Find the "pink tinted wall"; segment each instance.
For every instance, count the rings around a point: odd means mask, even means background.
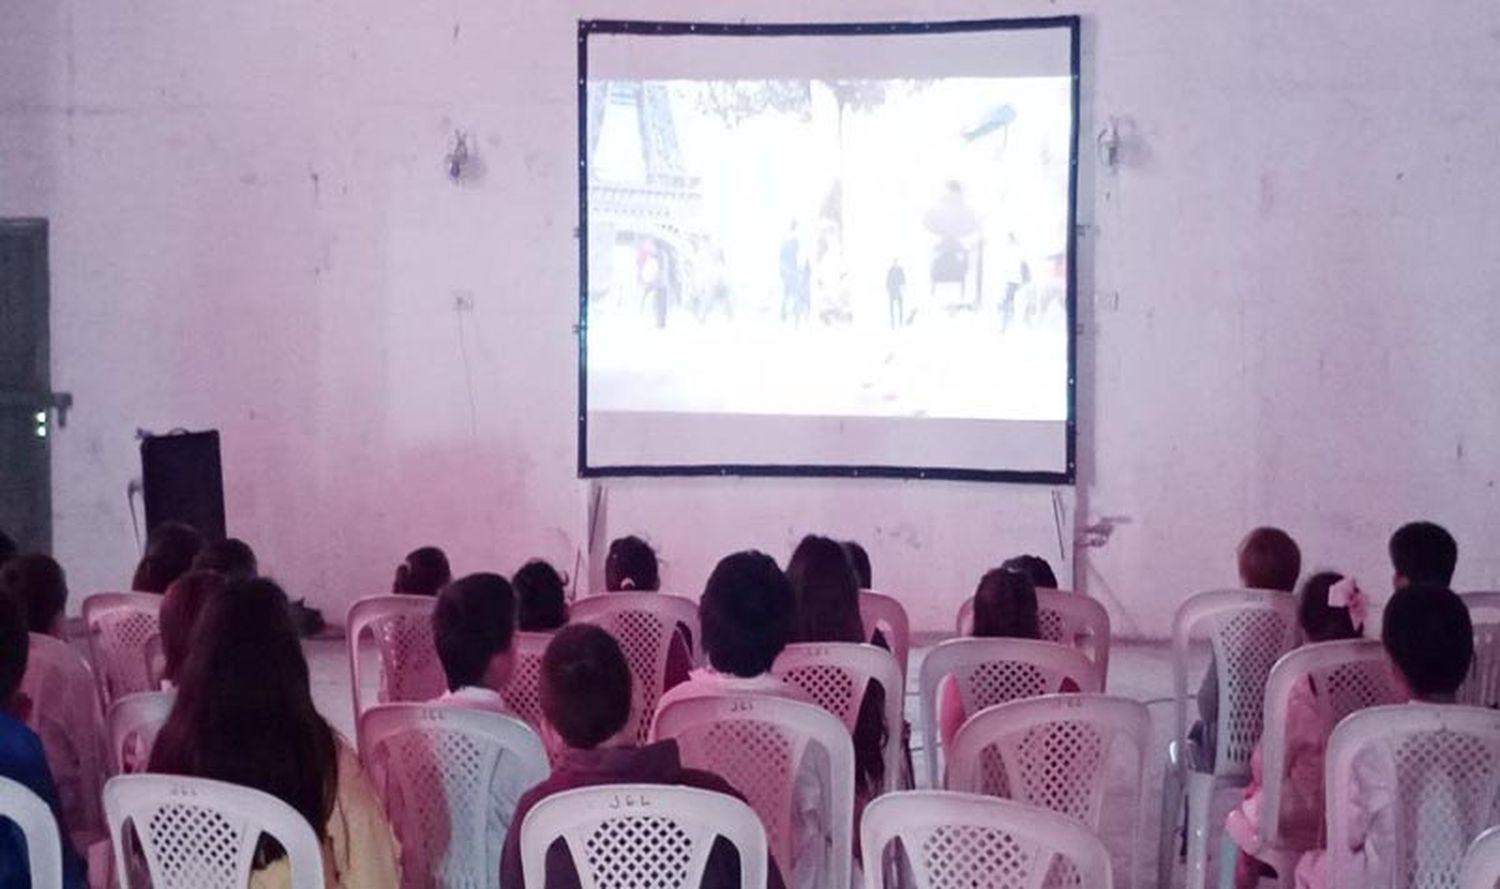
[[[680,3],[515,3],[273,2],[232,9],[181,0],[119,5],[5,0],[0,38],[0,214],[51,219],[54,383],[75,393],[78,408],[54,442],[56,548],[79,592],[124,584],[136,553],[124,488],[137,471],[134,429],[221,428],[231,529],[255,543],[270,570],[336,618],[353,598],[385,589],[394,558],[419,543],[445,544],[460,570],[509,569],[538,554],[570,570],[585,541],[587,486],[574,477],[576,316],[575,19],[585,16],[682,16]],[[1050,489],[877,481],[635,480],[610,485],[605,535],[646,529],[664,551],[668,585],[695,593],[719,554],[753,544],[782,557],[805,529],[863,538],[876,556],[877,583],[905,596],[919,627],[943,628],[984,567],[1017,550],[1040,551],[1110,604],[1123,633],[1161,634],[1189,591],[1232,582],[1232,546],[1249,525],[1280,522],[1302,539],[1309,561],[1384,579],[1384,540],[1396,523],[1419,514],[1449,523],[1465,548],[1460,586],[1500,586],[1500,425],[1497,268],[1500,119],[1500,9],[1474,0],[1428,9],[1388,0],[1360,8],[1255,6],[1234,2],[1109,4],[775,1],[753,7],[764,20],[1086,14],[1081,323],[1081,487],[1060,492],[1066,532],[1059,548]],[[445,180],[442,159],[455,128],[473,133],[485,172],[459,188]],[[1112,117],[1125,121],[1120,168],[1101,168],[1092,136]],[[1074,526],[1125,516],[1105,546],[1071,555]],[[705,20],[742,20],[744,4],[703,2],[692,13]]]

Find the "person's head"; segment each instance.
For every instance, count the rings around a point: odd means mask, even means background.
[[[1260,527],[1250,531],[1242,541],[1237,552],[1238,568],[1241,582],[1246,588],[1293,592],[1301,572],[1301,554],[1298,545],[1284,530],[1272,527]]]
[[[632,704],[632,675],[623,651],[612,635],[596,625],[579,623],[565,626],[552,637],[543,655],[540,682],[541,707],[545,719],[562,741],[573,749],[593,749],[617,735],[629,721]]]
[[[480,686],[500,691],[508,681],[513,661],[512,646],[515,629],[515,597],[510,583],[502,576],[490,573],[475,573],[453,581],[439,592],[432,618],[436,650],[447,679],[449,689],[455,691],[465,686]]]
[[[1059,586],[1055,575],[1049,563],[1040,556],[1028,554],[1008,558],[999,566],[1003,569],[1017,572],[1025,575],[1036,589],[1058,590]]]
[[[1451,702],[1468,674],[1473,656],[1473,631],[1470,613],[1462,598],[1447,588],[1435,586],[1409,586],[1395,592],[1385,606],[1382,630],[1383,644],[1415,697],[1420,700],[1435,702]]]
[[[396,570],[392,591],[399,594],[434,596],[452,580],[451,570],[447,556],[442,549],[434,546],[425,546],[410,552]]]
[[[0,565],[0,590],[13,595],[23,608],[29,631],[41,634],[56,634],[59,628],[58,624],[65,608],[68,591],[64,571],[55,560],[44,554],[30,553],[17,556]]]
[[[0,531],[0,566],[18,554],[18,547],[15,541],[3,531]]]
[[[163,593],[170,584],[189,570],[205,542],[203,537],[195,528],[180,522],[164,522],[151,530],[148,535],[143,556],[137,567],[131,586],[135,591]]]
[[[722,558],[708,579],[699,607],[704,647],[713,668],[719,672],[747,678],[765,674],[791,638],[795,622],[795,601],[788,579],[771,557],[758,551],[745,551]]]
[[[1389,551],[1394,571],[1394,586],[1398,589],[1413,585],[1450,587],[1456,567],[1458,551],[1457,542],[1446,529],[1432,522],[1420,521],[1404,525],[1395,532],[1389,542]]]
[[[310,689],[308,667],[285,592],[270,579],[258,578],[231,582],[221,594],[209,597],[195,623],[193,644],[179,674],[174,706],[154,745],[148,771],[211,778],[263,790],[293,806],[322,837],[333,803],[337,782],[337,750],[334,732],[315,708]]]
[[[656,553],[646,541],[637,536],[632,535],[614,540],[609,547],[605,565],[606,587],[607,591],[656,591],[660,589],[659,567]]]
[[[1034,585],[1025,574],[1002,568],[989,570],[981,579],[974,597],[974,613],[973,636],[980,637],[1040,639],[1038,604]]]
[[[23,605],[13,596],[0,590],[0,708],[8,708],[16,697],[27,669],[30,643]]]
[[[517,608],[516,629],[527,632],[541,632],[554,630],[567,623],[569,615],[565,591],[566,581],[552,565],[542,560],[531,560],[521,567],[512,578]]]
[[[213,571],[234,580],[254,578],[258,575],[258,562],[253,549],[244,541],[237,538],[228,538],[205,545],[199,552],[192,563],[192,571]]]
[[[1362,621],[1357,619],[1350,604],[1330,605],[1330,591],[1343,580],[1344,576],[1336,572],[1318,572],[1309,577],[1302,585],[1299,596],[1299,623],[1307,642],[1320,642],[1359,638],[1363,631]]]
[[[195,638],[195,628],[199,617],[210,599],[223,593],[229,582],[229,577],[216,571],[195,570],[181,576],[169,586],[162,601],[159,616],[160,635],[164,663],[163,678],[176,684]],[[252,578],[241,577],[237,580],[247,580]]]
[[[793,592],[797,619],[796,638],[804,642],[866,642],[859,610],[859,584],[844,546],[828,537],[810,535],[803,538],[789,560],[785,575]]]
[[[847,555],[852,566],[861,589],[868,590],[873,589],[873,578],[871,561],[867,552],[858,542],[850,540],[843,543]]]

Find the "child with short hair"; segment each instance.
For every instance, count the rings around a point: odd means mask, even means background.
[[[1398,590],[1413,585],[1435,586],[1446,589],[1451,587],[1458,556],[1457,543],[1449,532],[1439,525],[1428,521],[1416,521],[1402,526],[1391,536],[1388,547],[1394,573],[1393,586]]]
[[[0,566],[0,592],[8,592],[20,603],[24,610],[29,632],[44,635],[61,636],[61,617],[65,609],[68,592],[65,574],[59,563],[49,556],[39,553],[30,553],[17,556]]]
[[[432,617],[435,646],[446,678],[447,690],[431,703],[436,705],[466,707],[511,715],[502,693],[514,667],[512,644],[515,631],[515,596],[509,581],[497,574],[475,573],[450,583],[438,594]]]
[[[29,638],[22,605],[11,594],[0,592],[0,775],[24,785],[48,805],[56,820],[63,853],[64,885],[68,889],[82,889],[86,884],[85,864],[75,850],[63,818],[59,795],[40,737],[25,723],[31,704],[19,691],[29,660]],[[30,885],[23,837],[18,826],[8,820],[0,822],[0,887],[25,887]]]
[[[1382,626],[1382,642],[1414,701],[1436,704],[1455,704],[1457,691],[1468,676],[1473,657],[1473,627],[1468,608],[1460,596],[1443,587],[1414,585],[1397,590],[1386,604]],[[1341,875],[1340,885],[1355,887],[1392,886],[1398,826],[1396,801],[1400,793],[1394,762],[1395,751],[1371,746],[1354,756],[1348,798],[1336,802],[1349,808],[1350,842],[1348,872]],[[1320,889],[1329,883],[1327,852],[1321,850],[1305,854],[1297,865],[1296,882],[1299,889]]]
[[[148,533],[143,557],[138,564],[132,580],[131,590],[163,594],[173,581],[190,570],[193,562],[206,543],[202,534],[192,526],[180,522],[168,521],[158,525]]]
[[[566,579],[550,564],[544,560],[534,559],[522,566],[511,579],[517,599],[517,625],[519,630],[525,632],[549,632],[559,628],[568,622],[569,611],[566,599]]]
[[[1280,810],[1280,833],[1291,843],[1304,849],[1317,845],[1322,833],[1324,808],[1323,763],[1327,742],[1334,726],[1327,722],[1314,677],[1307,675],[1293,686],[1287,706],[1285,772]],[[1307,644],[1361,638],[1365,621],[1365,596],[1355,580],[1334,572],[1319,572],[1306,580],[1299,595],[1298,619]],[[1253,889],[1266,867],[1254,857],[1263,845],[1259,835],[1261,792],[1263,781],[1263,749],[1258,741],[1251,760],[1252,779],[1241,804],[1229,814],[1225,829],[1239,849],[1235,878],[1238,889]]]
[[[637,747],[621,731],[628,724],[632,702],[632,675],[619,643],[602,628],[589,624],[572,624],[557,631],[543,655],[540,684],[546,731],[560,741],[564,750],[550,777],[521,796],[505,838],[500,884],[508,889],[522,889],[524,880],[520,843],[521,825],[532,808],[547,797],[568,790],[605,784],[640,783],[688,786],[723,793],[743,800],[743,796],[716,774],[682,766],[676,741],[671,739]],[[719,839],[710,855],[701,886],[722,889],[739,886],[738,858],[733,846]],[[561,841],[548,848],[546,859],[546,889],[566,889],[580,885],[576,869]],[[771,884],[781,886],[779,871],[772,861]]]
[[[434,596],[453,579],[448,558],[442,549],[434,546],[424,546],[410,552],[396,569],[392,589],[395,594]]]

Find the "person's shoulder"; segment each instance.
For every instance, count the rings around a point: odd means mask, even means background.
[[[683,768],[679,773],[677,783],[683,786],[722,793],[746,802],[744,796],[732,785],[726,780],[717,774],[709,771],[693,768]]]

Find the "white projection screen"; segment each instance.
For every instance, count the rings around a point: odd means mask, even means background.
[[[579,471],[581,475],[859,475],[1064,483],[1074,480],[1074,231],[1078,127],[1078,18],[901,24],[749,25],[584,21],[579,26],[580,315],[579,336]]]

